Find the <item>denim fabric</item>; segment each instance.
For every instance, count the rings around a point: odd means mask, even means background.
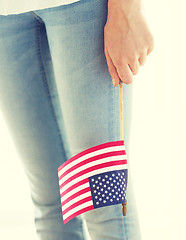
[[[123,217],[121,204],[95,209],[74,218],[67,223],[63,225],[57,169],[61,164],[74,155],[90,147],[110,141],[120,140],[120,114],[119,87],[114,87],[108,69],[104,51],[104,27],[107,17],[107,0],[82,0],[71,4],[6,16],[0,15],[0,107],[8,126],[30,186],[30,193],[34,208],[34,218],[38,239],[43,240],[82,240],[87,239],[83,222],[85,222],[92,240],[140,240],[141,236],[138,215],[130,170],[129,141],[131,125],[132,95],[132,84],[123,84],[124,136],[127,155],[129,173],[126,200],[127,198],[127,215]]]

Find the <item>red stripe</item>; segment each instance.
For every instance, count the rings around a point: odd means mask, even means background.
[[[86,187],[88,188],[85,188],[75,193],[66,199],[61,203],[61,206],[65,205],[66,203],[80,195],[85,193],[91,191],[90,188],[91,187]]]
[[[61,193],[61,197],[62,197],[69,192],[77,187],[79,187],[79,186],[84,184],[88,182],[89,182],[88,178],[86,178],[82,180],[81,181],[76,183],[70,187],[66,189],[66,190]],[[60,190],[62,188],[61,184],[60,186]]]
[[[78,211],[71,215],[67,218],[64,220],[64,224],[65,224],[73,218],[76,217],[76,216],[81,214],[87,211],[95,209],[94,208],[94,206],[92,205],[87,207],[86,207]]]
[[[68,169],[63,173],[61,175],[59,178],[59,180],[65,176],[69,173],[76,169],[77,168],[78,168],[90,162],[91,162],[101,159],[108,157],[122,155],[126,155],[126,151],[124,150],[120,150],[122,151],[116,151],[104,153],[88,158],[80,162]]]
[[[116,141],[104,143],[93,147],[87,149],[77,154],[69,159],[60,166],[59,165],[58,171],[59,171],[68,164],[75,160],[75,159],[79,158],[84,155],[89,153],[95,151],[105,148],[115,146],[119,146],[124,145],[124,140],[118,140],[120,141]]]
[[[127,160],[119,160],[117,161],[113,161],[100,164],[98,164],[94,166],[88,168],[81,171],[67,179],[66,181],[61,184],[62,187],[69,183],[71,181],[89,172],[99,169],[111,166],[113,166],[127,164]]]
[[[63,211],[63,216],[65,214],[72,209],[82,204],[91,200],[92,200],[92,196],[88,196],[88,197],[82,199],[78,201],[71,205]]]

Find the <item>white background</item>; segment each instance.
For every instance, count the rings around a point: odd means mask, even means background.
[[[186,85],[185,62],[186,48],[184,43],[186,42],[186,34],[185,30],[186,18],[184,15],[186,11],[186,4],[180,0],[175,1],[167,0],[143,0],[144,15],[153,34],[155,42],[155,48],[148,57],[145,65],[141,67],[138,74],[134,76],[133,112],[132,123],[132,128],[130,148],[130,160],[139,217],[143,240],[162,240],[166,239],[173,240],[177,239],[182,240],[186,239],[186,231],[184,230],[186,223],[186,209],[185,205],[186,201],[186,155],[184,147],[186,147]],[[1,163],[0,174],[0,186],[1,190],[0,205],[0,238],[9,240],[13,238],[20,239],[36,240],[33,217],[33,208],[30,197],[27,180],[23,170],[2,114],[0,114],[0,159]]]

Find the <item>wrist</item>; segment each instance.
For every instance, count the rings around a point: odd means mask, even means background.
[[[140,14],[141,14],[141,0],[108,0],[108,13],[112,13],[113,12],[117,14],[121,14],[125,16],[128,19],[132,18]]]

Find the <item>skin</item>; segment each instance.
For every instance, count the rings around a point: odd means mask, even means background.
[[[115,87],[119,85],[120,81],[124,82],[125,84],[129,84],[133,82],[133,76],[139,72],[139,66],[143,66],[145,63],[147,55],[153,50],[154,46],[154,39],[152,34],[141,11],[141,5],[140,0],[108,0],[108,12],[107,19],[106,23],[104,27],[104,50],[107,62],[109,72],[113,80],[113,84]]]

